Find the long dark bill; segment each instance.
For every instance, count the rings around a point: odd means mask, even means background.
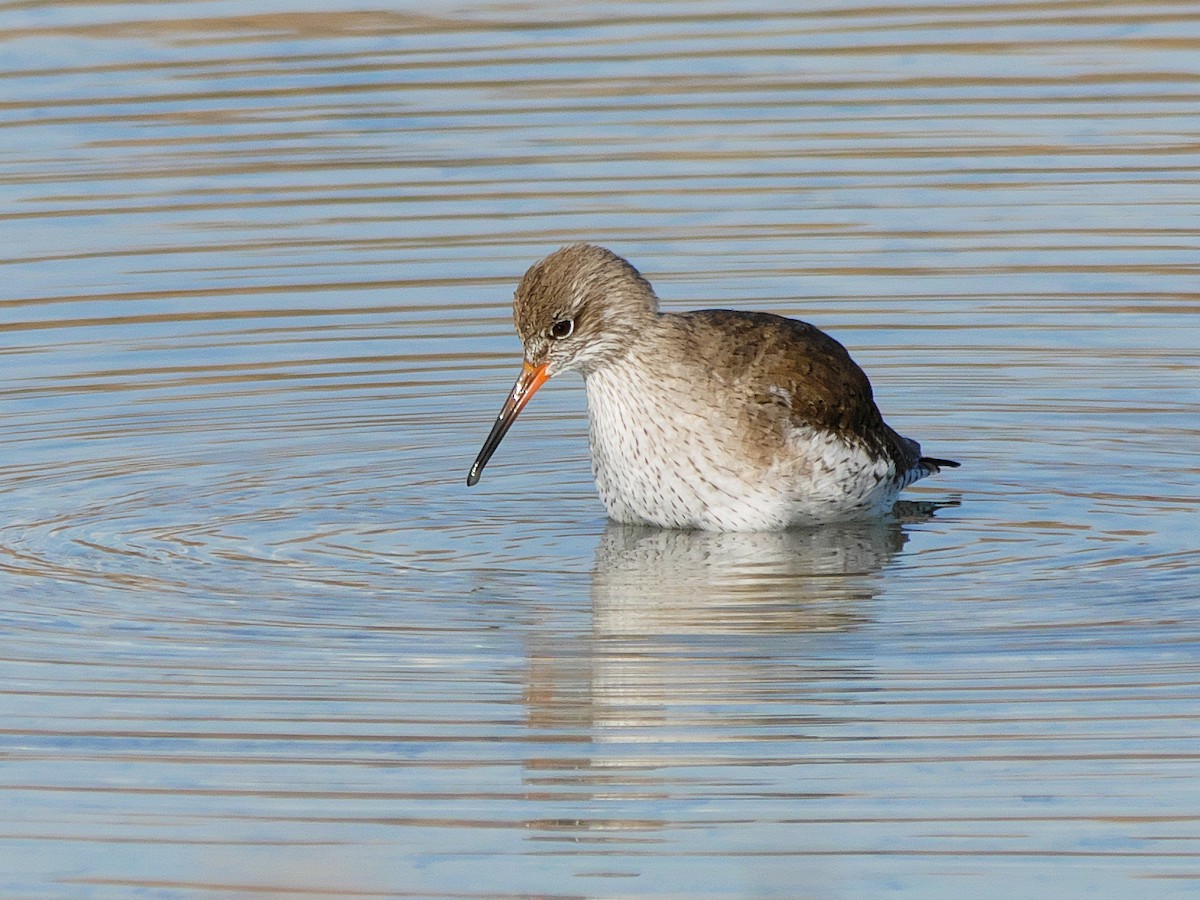
[[[467,476],[467,486],[474,486],[478,481],[484,468],[519,414],[532,396],[548,378],[545,364],[538,366],[525,362],[513,388]]]

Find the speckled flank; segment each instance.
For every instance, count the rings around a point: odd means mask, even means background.
[[[919,445],[886,426],[874,402],[869,380],[840,343],[807,323],[762,313],[709,310],[677,314],[659,312],[653,289],[629,263],[601,247],[572,244],[532,266],[522,281],[514,299],[514,319],[525,346],[527,369],[544,369],[548,376],[574,370],[584,375],[588,401],[590,449],[597,488],[610,516],[617,521],[720,531],[760,531],[881,514],[892,506],[900,489],[955,462],[921,457]],[[476,478],[498,440],[489,442],[472,475]]]
[[[758,465],[747,465],[744,423],[739,415],[717,415],[697,397],[675,397],[654,368],[631,361],[587,376],[590,450],[597,488],[610,516],[617,521],[722,531],[776,530],[795,524],[831,521],[881,513],[891,507],[900,488],[892,462],[830,432],[785,425],[769,449],[760,444]],[[697,365],[695,384],[707,380],[702,366]]]

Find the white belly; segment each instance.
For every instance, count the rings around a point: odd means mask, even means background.
[[[585,379],[589,412],[589,441],[596,486],[610,516],[620,522],[721,531],[762,531],[877,514],[891,507],[899,490],[890,464],[827,434],[794,428],[779,436],[777,448],[750,458],[735,419],[720,415],[706,398],[665,393],[657,382],[641,378],[635,366],[593,373]]]

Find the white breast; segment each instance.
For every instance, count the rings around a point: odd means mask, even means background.
[[[720,531],[776,530],[795,524],[812,524],[878,513],[889,508],[899,490],[890,461],[873,457],[860,447],[851,446],[829,433],[794,427],[779,435],[778,446],[754,457],[771,462],[748,460],[738,422],[710,398],[698,396],[678,383],[673,386],[633,362],[591,373],[585,379],[589,413],[589,440],[596,486],[609,514],[615,521]]]

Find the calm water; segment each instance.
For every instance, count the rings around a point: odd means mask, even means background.
[[[150,2],[107,5],[0,3],[0,761],[0,895],[69,897],[322,896],[1196,896],[1200,870],[1200,3],[599,3],[571,10],[558,3]],[[507,303],[530,262],[576,238],[603,242],[641,266],[670,308],[722,305],[802,316],[837,335],[866,367],[892,424],[964,467],[922,483],[888,521],[814,532],[719,536],[608,525],[588,474],[582,383],[566,378],[540,393],[474,490],[463,478],[520,364]]]

